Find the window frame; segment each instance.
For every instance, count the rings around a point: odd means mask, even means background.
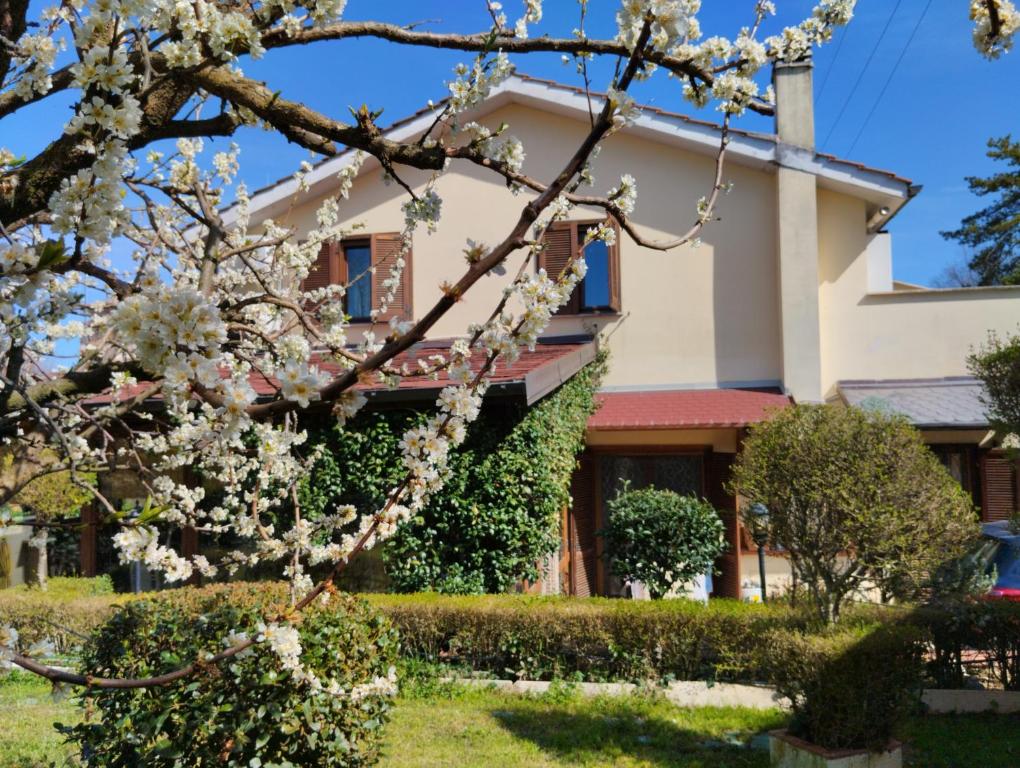
[[[549,228],[558,231],[569,230],[570,234],[571,250],[577,251],[583,239],[583,232],[589,228],[608,223],[616,230],[616,241],[612,246],[607,245],[607,271],[609,304],[597,307],[588,307],[584,305],[585,282],[589,279],[587,274],[574,290],[568,303],[557,311],[556,317],[597,316],[613,316],[622,314],[622,297],[620,259],[620,228],[618,222],[613,217],[581,219],[554,222]],[[546,260],[543,255],[537,261],[537,268],[546,268]],[[550,277],[554,279],[558,276],[550,273]]]
[[[355,247],[367,247],[369,251],[369,273],[367,277],[370,297],[370,313],[378,308],[382,291],[381,282],[389,276],[390,270],[388,264],[395,256],[397,244],[402,236],[397,232],[374,232],[328,241],[321,246],[325,251],[325,258],[320,250],[316,269],[320,270],[324,259],[326,267],[326,280],[321,285],[347,285],[350,279],[358,276],[348,273],[347,249]],[[410,320],[413,316],[413,253],[409,248],[403,255],[405,262],[398,296],[374,321],[371,316],[353,317],[349,314],[349,295],[345,292],[343,299],[343,310],[352,326],[368,326],[374,324],[386,324],[393,316]],[[306,281],[302,281],[302,289],[306,290]]]
[[[344,313],[348,316],[350,324],[367,324],[372,322],[371,315],[355,317],[349,314],[349,292],[351,275],[349,271],[347,256],[347,248],[368,248],[369,267],[365,276],[368,282],[369,302],[369,312],[373,311],[374,307],[376,269],[376,251],[374,242],[371,236],[344,238],[339,243],[337,263],[338,283],[345,286],[343,301]]]

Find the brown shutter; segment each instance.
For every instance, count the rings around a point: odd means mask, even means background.
[[[308,275],[302,283],[302,290],[307,291],[325,287],[340,281],[337,273],[338,263],[338,249],[335,243],[331,241],[322,244],[316,260],[310,269]]]
[[[570,549],[570,574],[569,591],[572,596],[587,597],[596,593],[597,566],[596,541],[595,458],[586,451],[580,459],[571,481],[571,491],[572,501],[568,516],[568,537]]]
[[[544,247],[538,256],[537,268],[545,270],[551,279],[556,280],[563,272],[578,249],[577,232],[577,225],[573,222],[554,222],[546,231],[543,239]],[[578,290],[574,290],[567,305],[560,309],[559,314],[578,314],[580,305],[580,296]]]
[[[384,292],[382,283],[389,278],[402,249],[403,241],[400,233],[383,233],[371,235],[371,248],[374,271],[372,282],[372,308],[380,308]],[[412,305],[412,259],[410,249],[405,256],[405,263],[400,282],[395,291],[393,300],[388,307],[378,318],[382,322],[387,322],[393,317],[409,320],[413,318]]]
[[[619,225],[614,220],[613,225],[616,231],[616,236],[614,245],[609,248],[609,268],[610,290],[610,308],[615,312],[620,312],[622,305],[621,301],[620,260],[620,252],[621,234]]]
[[[1001,454],[984,454],[981,459],[981,467],[983,495],[982,519],[987,522],[1009,519],[1016,507],[1016,469],[1015,462],[1011,461]]]

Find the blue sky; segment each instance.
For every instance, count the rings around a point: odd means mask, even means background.
[[[833,42],[816,53],[816,126],[819,149],[893,171],[923,185],[924,190],[893,222],[895,277],[904,281],[927,282],[965,254],[937,234],[982,205],[968,191],[963,176],[988,174],[995,166],[984,157],[987,138],[1011,132],[1020,136],[1020,51],[988,63],[972,48],[966,0],[859,0],[856,18]],[[365,104],[385,111],[380,122],[389,123],[422,106],[426,98],[441,98],[453,65],[469,58],[461,53],[399,46],[371,40],[348,40],[277,52],[262,61],[242,63],[246,74],[265,80],[287,98],[301,100],[341,120],[349,116],[347,108]],[[346,19],[372,18],[400,23],[427,22],[421,27],[438,31],[480,31],[486,24],[483,0],[349,0]],[[254,188],[290,174],[307,153],[263,132],[247,131],[240,137],[243,178]],[[0,143],[22,154],[37,151],[53,134],[39,129],[67,119],[68,99],[58,98],[4,121]],[[701,18],[705,34],[733,35],[748,19],[753,0],[705,0]],[[693,113],[678,95],[676,81],[658,76],[634,90],[639,100],[667,109]],[[531,34],[568,34],[578,21],[575,0],[545,0],[545,18]],[[554,54],[518,60],[519,71],[575,84],[578,76]],[[588,35],[612,36],[617,0],[590,0]],[[780,13],[771,26],[796,22],[811,10],[809,0],[778,0]],[[749,129],[770,131],[771,121],[749,114],[737,124]],[[595,68],[595,86],[604,86],[613,65],[608,61]],[[511,21],[519,14],[519,0],[503,0]],[[899,66],[894,68],[916,26],[916,33]],[[702,116],[712,119],[716,114],[707,109]]]

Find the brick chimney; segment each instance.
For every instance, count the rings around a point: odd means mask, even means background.
[[[806,170],[814,160],[813,65],[810,58],[791,63],[781,62],[774,65],[773,80],[776,97],[776,199],[777,265],[779,275],[783,387],[798,402],[822,402],[820,338],[817,196],[815,175]]]

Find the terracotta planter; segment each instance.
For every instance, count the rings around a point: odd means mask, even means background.
[[[901,743],[892,740],[881,753],[868,750],[828,750],[790,735],[784,729],[770,732],[770,745],[771,765],[775,768],[902,768],[902,756]]]

